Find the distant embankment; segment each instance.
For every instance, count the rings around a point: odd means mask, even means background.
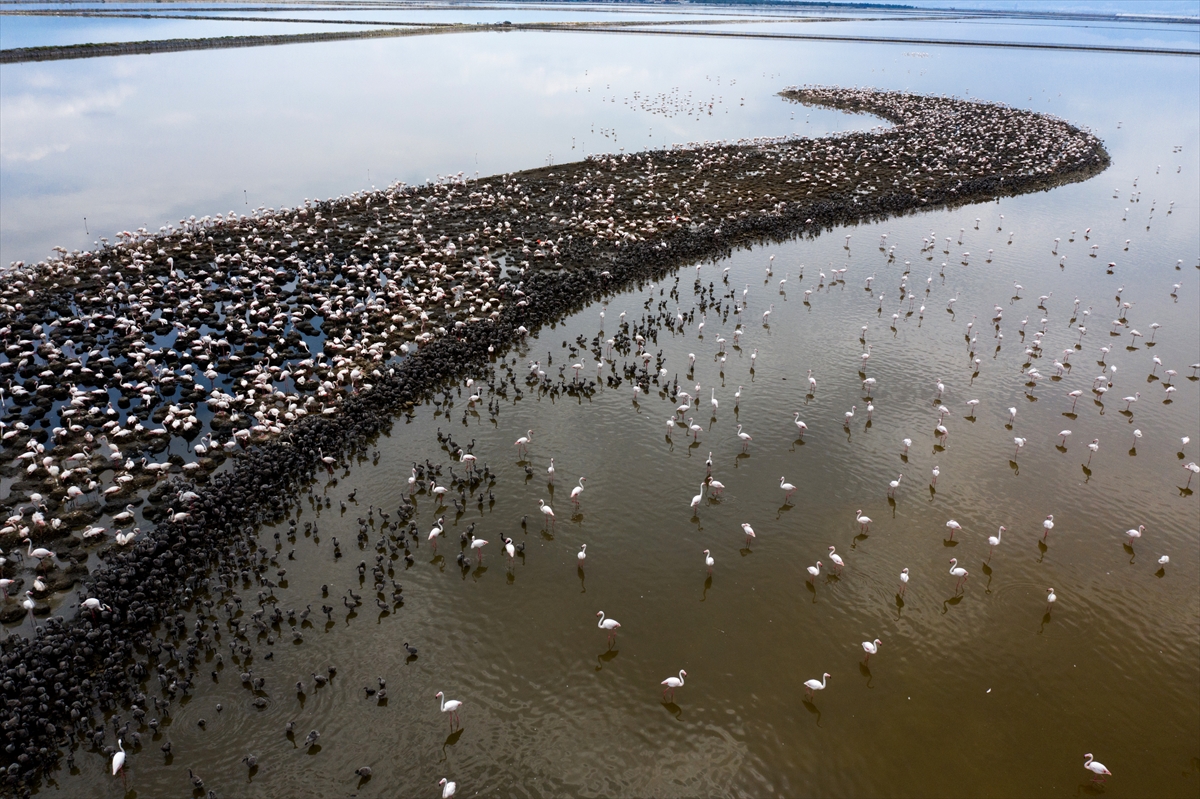
[[[235,48],[379,38],[389,38],[440,33],[470,32],[495,27],[491,25],[446,25],[434,27],[426,26],[411,28],[324,32],[319,33],[172,39],[4,49],[0,51],[0,64],[129,55],[151,54],[199,50]]]

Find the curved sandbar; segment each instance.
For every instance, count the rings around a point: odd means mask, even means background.
[[[232,564],[269,589],[273,572],[254,538],[254,524],[281,516],[327,455],[340,463],[449,379],[484,372],[489,354],[604,294],[744,244],[815,234],[828,226],[1043,189],[1092,176],[1109,164],[1099,139],[1059,119],[993,104],[889,92],[814,87],[784,91],[786,99],[873,114],[893,122],[892,128],[819,139],[755,140],[613,156],[472,181],[455,179],[419,188],[396,187],[251,216],[192,220],[162,235],[128,234],[98,252],[68,253],[55,261],[15,266],[0,289],[0,339],[5,347],[4,474],[19,476],[6,507],[22,519],[3,535],[7,550],[23,532],[56,548],[62,563],[47,578],[84,571],[89,544],[70,532],[135,498],[137,486],[151,487],[145,518],[163,520],[125,549],[105,543],[106,565],[87,577],[86,591],[108,609],[47,621],[34,638],[11,636],[0,649],[7,789],[14,791],[56,762],[69,730],[81,735],[97,708],[146,707],[137,680],[145,665],[127,666],[137,651],[153,651],[189,674],[202,653],[181,614],[210,589],[204,575],[217,563]],[[170,440],[192,441],[207,431],[215,434],[205,458],[159,460]],[[69,490],[104,469],[114,475],[78,503]],[[207,478],[226,453],[235,455],[232,468]],[[42,526],[24,522],[32,507],[42,514]],[[116,410],[107,408],[109,390],[121,393]],[[164,480],[164,471],[200,481]]]

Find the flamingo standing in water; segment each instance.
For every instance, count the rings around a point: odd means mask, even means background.
[[[868,662],[871,655],[876,654],[881,644],[881,639],[873,639],[875,640],[861,643],[866,655],[864,659],[864,663]]]
[[[909,568],[905,566],[902,570],[900,577],[901,584],[899,593],[903,595],[906,591],[907,584],[909,580]]]
[[[969,572],[965,569],[957,565],[958,562],[956,558],[950,558],[951,567],[948,574],[957,578],[955,589],[957,592],[969,576]]]
[[[1140,538],[1146,529],[1144,525],[1139,525],[1138,529],[1130,529],[1125,532],[1127,539],[1127,545],[1131,546],[1136,540]]]
[[[438,784],[443,787],[442,794],[442,799],[452,799],[456,792],[456,783],[445,778],[442,778]]]
[[[1000,526],[996,535],[994,536],[989,536],[988,540],[989,546],[989,562],[995,547],[1000,545],[1002,536],[1002,533],[1006,531],[1006,526]]]
[[[829,548],[831,562],[832,562],[836,570],[840,573],[840,572],[844,566],[844,561],[840,556],[836,554],[836,550],[834,546],[830,546]]]
[[[827,680],[830,675],[829,673],[823,673],[821,680],[812,679],[805,681],[806,692],[810,701],[813,697],[815,691],[825,689],[827,684]]]
[[[577,486],[571,490],[570,500],[577,505],[580,497],[584,490],[583,484],[586,480],[586,477],[580,477]]]
[[[815,566],[810,566],[806,568],[809,576],[807,581],[813,582],[820,572],[820,569],[823,565],[821,561],[817,561]]]
[[[1043,523],[1044,533],[1043,540],[1045,540],[1049,533],[1054,527],[1054,518],[1053,514],[1047,516],[1046,520]]]
[[[579,568],[582,569],[584,566],[587,558],[586,551],[587,544],[582,544],[581,549],[577,555],[577,563]]]
[[[785,481],[785,477],[781,475],[780,482],[780,489],[785,491],[785,504],[789,501],[791,496],[796,490],[796,486]]]
[[[795,420],[794,422],[797,428],[798,432],[798,436],[802,438],[807,429],[806,423],[800,420],[799,417],[800,413],[797,411],[795,414]]]
[[[952,519],[947,522],[945,526],[950,529],[950,540],[953,540],[954,535],[956,531],[960,531],[962,528],[960,524],[956,521]]]
[[[1046,610],[1048,614],[1052,605],[1057,601],[1057,597],[1052,586],[1047,589],[1047,605]]]
[[[543,500],[539,499],[539,508],[544,517],[544,521],[549,521],[553,527],[555,520],[555,515],[553,509],[548,505]]]
[[[441,700],[441,712],[449,714],[451,728],[457,722],[459,722],[458,711],[464,702],[457,700],[446,700],[443,692],[439,691],[434,697]]]
[[[890,481],[889,485],[888,496],[893,497],[901,482],[903,476],[901,473],[896,480]]]
[[[526,436],[520,437],[514,444],[517,448],[519,456],[523,453],[527,454],[528,450],[528,445],[532,438],[533,431],[531,429],[527,431]]]
[[[703,500],[704,496],[705,487],[707,484],[707,480],[701,483],[700,490],[700,494],[694,495],[691,501],[690,506],[694,513],[696,513],[699,506]]]
[[[756,538],[755,532],[751,526],[747,523],[742,523],[741,526],[746,536],[746,545],[748,546],[752,539]]]
[[[702,550],[705,557],[705,564],[707,569],[707,573],[711,575],[715,562],[710,553],[710,550]]]
[[[670,677],[659,683],[664,686],[663,697],[665,702],[667,694],[669,691],[673,702],[675,689],[684,685],[684,678],[688,673],[681,669],[678,677]]]
[[[869,517],[863,515],[861,509],[856,510],[856,520],[860,525],[860,532],[865,533],[869,528],[869,526],[872,521]]]
[[[1111,776],[1111,772],[1102,764],[1094,760],[1092,753],[1086,753],[1084,767],[1095,775],[1091,781],[1103,783],[1106,776]]]
[[[124,784],[125,776],[123,769],[126,758],[126,754],[123,748],[123,743],[122,738],[118,737],[119,752],[113,754],[111,766],[112,770],[112,776],[116,776],[120,771]]]
[[[620,623],[613,619],[609,618],[605,618],[605,614],[602,610],[596,614],[600,619],[597,626],[601,629],[608,631],[608,641],[610,645],[615,642],[616,634],[616,630],[621,627]]]

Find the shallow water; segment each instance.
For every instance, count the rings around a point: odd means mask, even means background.
[[[905,58],[903,48],[517,34],[469,53],[466,38],[347,45],[357,65],[400,52],[414,65],[445,57],[463,71],[405,91],[405,107],[422,113],[401,131],[389,168],[444,171],[486,140],[493,170],[536,165],[536,155],[596,119],[625,131],[666,119],[623,104],[632,93],[721,84],[729,115],[671,118],[681,140],[794,132],[809,113],[772,96],[786,83],[831,82],[968,93],[1056,113],[1099,132],[1114,161],[1097,179],[1040,194],[829,231],[817,239],[755,248],[681,272],[657,286],[644,285],[607,299],[602,342],[627,322],[695,307],[694,280],[749,301],[744,314],[697,313],[680,335],[659,327],[648,348],[698,401],[699,444],[664,424],[677,404],[654,389],[635,403],[629,381],[584,398],[544,395],[525,384],[528,360],[539,360],[552,380],[579,361],[594,378],[596,357],[562,347],[600,334],[600,306],[589,307],[509,355],[523,398],[510,386],[495,419],[467,412],[466,388],[447,413],[426,405],[377,443],[378,455],[313,486],[333,506],[319,512],[306,494],[296,518],[320,530],[288,543],[285,523],[259,535],[270,550],[276,530],[287,583],[273,592],[281,609],[314,607],[302,643],[257,641],[252,664],[232,660],[224,611],[215,608],[222,637],[192,696],[130,759],[129,791],[138,796],[181,795],[191,767],[220,795],[436,795],[439,777],[457,780],[461,795],[1051,795],[1088,792],[1081,754],[1091,751],[1113,771],[1106,795],[1197,795],[1200,728],[1200,510],[1183,468],[1200,442],[1200,386],[1187,365],[1198,362],[1197,102],[1194,62],[1184,59],[936,50],[930,58]],[[419,493],[414,564],[388,557],[406,602],[382,615],[370,590],[378,523],[361,551],[354,538],[369,505],[395,512],[413,460],[451,464],[436,438],[440,427],[497,473],[493,497],[459,515]],[[205,164],[218,173],[244,163],[286,201],[347,179],[348,167],[306,160],[314,139],[288,138],[297,167],[283,172],[263,132],[259,151],[246,155],[197,130],[194,146],[232,157]],[[102,756],[82,752],[42,793],[124,795]],[[302,70],[303,47],[173,56],[238,69],[264,58]],[[149,107],[121,106],[90,150],[120,153]],[[134,179],[151,207],[174,169],[165,146]],[[454,132],[491,91],[502,91],[487,136]],[[458,569],[459,534],[470,525],[487,541],[482,564]],[[572,88],[595,63],[615,103],[576,98]],[[725,494],[690,511],[710,451]],[[804,579],[831,544],[846,561],[842,575]],[[948,437],[940,449],[934,435],[936,380],[945,381]],[[77,64],[4,72],[4,104],[12,87]],[[451,733],[433,695],[463,700],[461,732]],[[811,112],[821,131],[872,124],[868,118]],[[1128,328],[1110,337],[1119,288],[1131,327],[1148,334],[1132,348]],[[38,183],[82,154],[68,150],[33,164]],[[245,668],[267,679],[261,712],[236,675]],[[373,150],[372,131],[343,122],[349,152]],[[601,609],[623,624],[612,648],[594,622]],[[1118,367],[1102,404],[1088,389],[1104,367]],[[180,187],[198,216],[210,187],[200,181]],[[662,702],[660,680],[687,669],[674,702]],[[806,704],[802,682],[826,673],[829,687]],[[503,534],[527,547],[510,567],[498,544]],[[436,555],[424,536],[442,514],[447,526]],[[948,571],[951,556],[971,573],[960,593]],[[388,681],[386,705],[364,695],[380,675]],[[518,460],[512,441],[534,429],[529,458]],[[538,499],[556,509],[555,527],[543,531]],[[289,102],[264,91],[268,122]],[[332,664],[338,675],[318,689],[309,675]],[[578,512],[568,498],[578,476],[588,477]],[[1129,550],[1122,531],[1142,523],[1148,532]],[[1024,356],[1046,318],[1043,355]],[[320,750],[297,749],[311,728],[321,730]],[[1009,528],[989,561],[987,539],[1000,524]],[[899,281],[906,270],[914,302],[899,306]],[[170,78],[133,68],[132,86]],[[350,615],[341,600],[351,587],[365,602]],[[435,94],[451,88],[466,98],[459,110]],[[799,488],[788,505],[778,487],[780,474]],[[876,378],[869,424],[862,379]],[[1162,386],[1168,368],[1179,372],[1169,404]],[[39,205],[24,200],[4,212],[33,216]],[[883,640],[867,667],[859,642]],[[1078,343],[1060,380],[1052,363]],[[854,519],[857,508],[875,520],[864,537]],[[1053,513],[1056,525],[1041,547],[1042,519]],[[903,598],[896,596],[902,567],[913,575]],[[523,82],[516,77],[537,60],[544,72]],[[252,776],[240,760],[250,751],[260,759]],[[1027,387],[1027,362],[1047,378]],[[544,476],[552,456],[558,475],[553,491]],[[587,543],[587,567],[581,574],[574,555]],[[375,776],[362,784],[353,770],[366,764]],[[1085,390],[1072,416],[1067,391]],[[168,738],[175,748],[168,763],[157,748]],[[754,436],[745,454],[735,425]],[[242,589],[248,615],[258,588]],[[993,306],[1003,309],[998,347]],[[1126,415],[1124,395],[1143,393]],[[795,411],[809,430],[797,441]],[[716,560],[710,581],[701,550]],[[947,541],[947,519],[964,529]],[[747,548],[741,522],[758,534]],[[722,368],[717,337],[729,339]],[[806,397],[808,368],[819,386]],[[1029,443],[1013,458],[1014,435]],[[356,488],[358,505],[338,506]],[[886,492],[904,474],[893,503]],[[1059,597],[1047,614],[1047,587]]]

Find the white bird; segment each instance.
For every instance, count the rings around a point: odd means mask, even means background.
[[[881,643],[881,639],[875,639],[872,641],[862,642],[862,647],[866,654],[864,661],[865,662],[869,661],[870,656],[877,653]]]
[[[753,439],[749,434],[742,431],[742,426],[740,423],[737,427],[737,435],[742,442],[743,452],[747,450],[749,444]]]
[[[903,450],[902,454],[906,454],[911,446],[912,440],[908,438],[904,438],[906,439],[902,439]]]
[[[932,478],[931,485],[936,487],[937,481],[940,474],[940,468],[936,465],[934,465],[931,471]]]
[[[755,532],[749,523],[742,523],[741,526],[746,536],[746,544],[748,545],[752,539],[756,538]]]
[[[952,519],[947,522],[945,526],[950,529],[950,539],[953,540],[954,534],[962,529],[961,525],[956,521]]]
[[[577,486],[572,489],[570,496],[571,501],[578,504],[579,498],[584,491],[583,483],[586,481],[586,477],[580,477]]]
[[[896,480],[890,481],[888,495],[894,497],[895,493],[899,486],[902,480],[903,475],[901,473]]]
[[[848,427],[855,414],[856,406],[857,405],[853,405],[851,410],[844,414],[844,426]]]
[[[670,677],[659,683],[664,686],[663,696],[664,702],[669,691],[673,702],[675,689],[684,685],[684,678],[688,673],[684,670],[679,670],[679,677]]]
[[[690,505],[691,509],[695,512],[703,500],[705,487],[708,482],[703,482],[700,487],[700,493],[693,496]]]
[[[840,572],[844,566],[844,560],[837,554],[834,546],[830,546],[829,548],[831,562],[833,563],[836,569]]]
[[[988,537],[989,549],[989,560],[995,547],[1001,545],[1002,534],[1007,528],[1001,524],[996,535]]]
[[[949,575],[957,577],[956,591],[969,576],[969,572],[965,569],[957,565],[957,559],[955,558],[950,559],[951,565]]]
[[[126,754],[123,748],[123,743],[122,738],[118,737],[119,752],[113,754],[111,767],[112,769],[112,776],[116,776],[122,769],[125,763],[126,758]]]
[[[1142,536],[1146,528],[1144,525],[1139,525],[1138,529],[1130,529],[1125,532],[1128,540],[1127,544],[1131,545]]]
[[[900,594],[904,595],[909,579],[909,568],[906,567],[902,569],[900,576],[901,585],[900,588]]]
[[[539,508],[544,517],[544,521],[548,520],[553,525],[555,521],[555,514],[551,507],[544,502],[544,500],[539,499]]]
[[[472,536],[470,543],[470,548],[476,551],[479,561],[482,562],[482,548],[489,543],[488,541],[480,538],[476,538]]]
[[[1057,598],[1056,594],[1054,592],[1054,587],[1047,588],[1047,611],[1048,613],[1052,605],[1056,602]]]
[[[554,458],[551,458],[549,465],[547,468],[548,482],[553,484],[556,471],[554,463]]]
[[[439,783],[442,788],[442,799],[452,799],[456,791],[456,783],[452,781],[448,781],[446,778],[442,778]]]
[[[449,714],[450,723],[453,726],[458,719],[458,711],[464,702],[457,700],[446,700],[443,692],[439,691],[434,697],[441,700],[441,712]]]
[[[582,544],[579,553],[577,553],[577,562],[578,566],[582,569],[585,564],[586,558],[587,558],[586,551],[587,544]]]
[[[1102,764],[1094,760],[1092,753],[1085,753],[1085,759],[1084,768],[1088,770],[1094,774],[1093,782],[1105,782],[1104,776],[1111,776],[1111,772]]]
[[[781,475],[780,482],[780,489],[785,491],[785,497],[784,501],[786,505],[791,496],[798,488],[792,484],[785,481],[785,477]]]
[[[610,618],[605,618],[604,611],[600,611],[596,614],[600,619],[597,626],[600,629],[606,630],[609,634],[608,639],[610,643],[614,641],[616,636],[616,630],[621,627],[620,623],[615,620]]]
[[[866,532],[872,520],[868,517],[862,514],[862,510],[856,510],[856,520],[860,525],[860,532]]]
[[[798,410],[795,414],[795,418],[794,422],[797,428],[799,437],[802,437],[806,431],[807,427],[806,423],[799,419],[799,414]]]
[[[1053,514],[1047,516],[1046,520],[1043,523],[1044,530],[1044,534],[1043,539],[1045,539],[1054,526],[1054,518]]]
[[[808,579],[811,583],[819,575],[820,569],[823,565],[821,561],[817,561],[815,566],[805,567],[809,575]]]
[[[705,563],[708,573],[711,574],[715,562],[710,553],[710,550],[707,549],[702,551],[705,556]]]
[[[1165,555],[1161,555],[1157,562],[1161,567],[1165,568],[1165,566],[1169,564],[1170,560],[1169,556]]]
[[[1027,443],[1027,438],[1018,437],[1014,437],[1013,441],[1015,445],[1014,459],[1020,450]]]
[[[811,679],[804,682],[806,688],[806,692],[811,700],[816,690],[824,690],[826,687],[828,677],[832,675],[828,673],[823,673],[821,680]]]

